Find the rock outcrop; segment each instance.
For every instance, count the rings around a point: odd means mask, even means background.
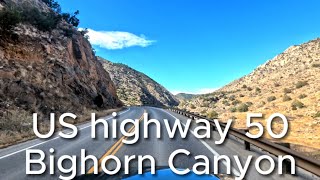
[[[15,29],[14,38],[0,39],[0,115],[9,111],[20,109],[29,112],[35,112],[47,116],[50,112],[61,113],[69,112],[76,113],[82,113],[84,109],[102,109],[118,107],[122,105],[116,94],[116,89],[108,74],[97,59],[88,40],[79,32],[70,25],[64,22],[60,22],[57,27],[50,32],[43,32],[32,26],[27,24],[19,24]],[[25,2],[34,3],[36,7],[44,10],[48,9],[42,1],[35,0],[25,0],[21,2]],[[21,3],[18,1],[14,0],[15,3]]]

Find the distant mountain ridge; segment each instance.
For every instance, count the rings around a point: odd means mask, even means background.
[[[99,57],[98,59],[102,64],[105,70],[108,71],[112,80],[116,86],[118,96],[123,103],[127,105],[142,105],[163,106],[174,106],[178,105],[178,100],[166,89],[161,85],[146,75],[126,65],[119,63],[114,63]]]
[[[188,100],[189,100],[197,96],[198,95],[193,94],[183,93],[178,93],[180,94],[176,94],[175,97],[181,101]]]

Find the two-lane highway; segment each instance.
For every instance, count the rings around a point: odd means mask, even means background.
[[[48,140],[43,140],[37,139],[13,146],[0,150],[0,179],[12,180],[25,179],[57,179],[61,173],[56,166],[55,171],[55,175],[49,175],[49,169],[42,175],[26,175],[26,149],[39,149],[47,153],[51,148],[55,149],[54,156],[57,159],[63,155],[67,155],[80,157],[80,150],[85,148],[87,154],[93,155],[99,159],[100,158],[109,155],[116,155],[123,163],[125,155],[149,155],[154,157],[157,166],[168,166],[168,160],[171,153],[178,149],[185,149],[190,151],[191,155],[178,157],[174,163],[175,167],[186,168],[191,168],[196,162],[193,156],[204,155],[211,159],[215,156],[224,155],[230,156],[237,155],[244,161],[250,154],[255,157],[259,156],[261,152],[255,151],[244,151],[241,143],[235,140],[229,139],[222,145],[215,145],[213,140],[219,139],[219,135],[213,131],[213,138],[206,140],[199,140],[193,134],[193,129],[197,126],[193,122],[190,131],[185,139],[178,135],[171,140],[165,131],[163,119],[168,119],[171,126],[178,117],[185,125],[187,118],[178,114],[162,109],[150,107],[131,107],[119,113],[117,119],[119,123],[126,119],[140,119],[145,111],[149,114],[149,119],[155,119],[159,120],[162,128],[160,140],[156,136],[156,126],[150,126],[148,139],[143,138],[144,133],[143,128],[139,128],[140,134],[140,138],[137,143],[131,145],[127,145],[121,142],[122,135],[115,139],[103,139],[104,130],[98,128],[96,140],[91,139],[91,133],[90,122],[79,126],[79,133],[76,139],[68,140],[56,136]],[[287,175],[278,175],[275,173],[269,176],[263,176],[258,174],[254,168],[250,168],[246,179],[307,179],[295,176]],[[88,161],[85,168],[86,172],[92,172],[92,162]],[[232,166],[231,170],[234,175],[239,175],[239,170],[236,166]],[[221,163],[220,173],[225,173],[226,169],[225,164]],[[112,116],[108,116],[104,118],[111,125]],[[77,163],[77,174],[80,174],[81,164]],[[44,160],[49,168],[49,158]],[[130,165],[131,167],[138,166],[137,162]],[[210,161],[211,172],[213,172],[213,165]],[[71,164],[65,163],[64,166],[68,167]],[[141,120],[140,124],[145,123]],[[110,166],[113,166],[111,162]]]

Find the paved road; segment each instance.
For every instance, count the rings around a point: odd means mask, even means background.
[[[90,123],[88,123],[78,126],[79,134],[76,139],[70,140],[63,139],[56,136],[48,140],[43,140],[37,139],[23,143],[0,150],[0,179],[12,180],[25,179],[57,179],[61,172],[55,167],[56,175],[49,175],[49,170],[46,171],[44,175],[36,176],[26,175],[25,162],[26,156],[25,149],[38,149],[43,150],[48,156],[49,148],[54,148],[56,160],[63,155],[75,155],[80,158],[80,149],[86,149],[87,154],[93,155],[98,158],[103,156],[111,152],[123,162],[124,155],[150,155],[155,158],[157,166],[168,166],[168,159],[171,153],[178,149],[186,149],[192,153],[188,158],[184,156],[180,157],[174,162],[176,167],[185,168],[191,168],[196,162],[193,157],[197,155],[204,155],[211,159],[215,156],[220,155],[225,155],[230,156],[235,155],[239,155],[243,161],[250,155],[256,157],[262,154],[260,150],[247,151],[243,150],[241,142],[231,138],[226,141],[223,145],[217,146],[212,142],[219,137],[217,133],[213,132],[213,139],[204,141],[198,139],[193,135],[192,131],[197,124],[192,124],[190,132],[185,140],[178,135],[173,139],[169,138],[166,132],[164,123],[160,120],[162,129],[162,139],[156,139],[156,133],[151,133],[156,131],[155,126],[150,126],[150,135],[148,139],[143,139],[143,128],[140,128],[140,140],[133,145],[117,144],[120,134],[118,139],[103,139],[103,129],[100,128],[97,132],[97,139],[94,140],[90,138],[91,132]],[[150,107],[131,107],[119,113],[120,114],[117,118],[119,122],[129,118],[132,119],[138,119],[142,116],[144,111],[148,112],[150,118],[154,118],[159,120],[168,119],[171,125],[176,117],[186,123],[187,118],[178,114],[162,109]],[[266,177],[258,174],[253,167],[250,168],[246,179],[307,179],[307,177],[300,178],[296,176],[286,175],[281,176],[274,174]],[[86,166],[86,171],[89,171],[93,164],[90,161]],[[234,166],[232,169],[233,174],[237,175],[239,170]],[[221,173],[227,172],[224,164],[221,164]],[[103,119],[105,119],[111,123],[112,116],[108,116]],[[136,161],[132,162],[131,167],[138,166]],[[78,173],[80,173],[80,162],[77,166]],[[45,162],[49,167],[49,159],[47,158]],[[67,162],[63,165],[67,167],[71,165]],[[213,170],[213,165],[211,161],[211,167]],[[112,162],[109,166],[113,166]],[[143,120],[140,124],[143,125]],[[265,167],[269,166],[266,163]]]

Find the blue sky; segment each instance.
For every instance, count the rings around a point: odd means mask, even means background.
[[[261,1],[243,0],[125,0],[58,0],[62,7],[63,11],[71,12],[80,9],[80,27],[90,29],[90,38],[98,55],[114,62],[120,62],[128,65],[146,74],[164,86],[172,92],[189,92],[196,93],[207,92],[213,89],[218,88],[238,78],[251,72],[254,68],[283,51],[289,46],[309,41],[320,36],[320,10],[320,1],[316,0],[301,1],[291,0],[267,0]]]

